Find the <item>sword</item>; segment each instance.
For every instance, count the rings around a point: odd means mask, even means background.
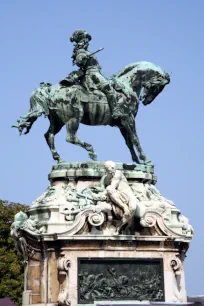
[[[98,50],[94,52],[89,55],[88,54],[88,58],[101,51],[105,49],[103,48],[102,48],[98,49]],[[73,65],[73,66],[81,62],[82,61],[76,61],[78,62],[74,62]]]

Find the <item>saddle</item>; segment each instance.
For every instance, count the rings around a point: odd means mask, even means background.
[[[86,90],[83,86],[79,85],[74,85],[70,87],[70,90],[74,88],[76,88],[80,91],[81,99],[80,99],[82,103],[103,103],[108,104],[108,103],[107,99],[104,93],[99,90]]]
[[[105,94],[98,90],[89,91],[89,92],[85,90],[85,92],[82,91],[81,94],[82,94],[81,96],[81,100],[82,102],[95,103],[103,103],[107,104],[108,102],[106,97]]]

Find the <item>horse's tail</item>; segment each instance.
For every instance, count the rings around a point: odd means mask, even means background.
[[[31,95],[30,100],[30,108],[28,113],[36,113],[34,112],[39,111],[41,110],[43,113],[43,109],[41,103],[39,103],[39,98],[37,94],[36,96],[36,91],[39,89],[35,90]]]
[[[29,132],[33,124],[37,119],[39,117],[43,114],[48,117],[49,112],[49,108],[48,108],[50,97],[50,84],[48,87],[45,83],[45,85],[33,91],[30,98],[30,108],[27,114],[19,119],[17,122],[19,126],[12,126],[18,128],[20,135],[21,135],[25,127],[26,131],[23,133],[25,134],[29,133]]]
[[[29,113],[33,114],[38,113],[39,113],[39,115],[43,114],[48,115],[49,111],[49,107],[50,95],[50,86],[44,86],[44,87],[34,90],[30,98],[30,108]]]

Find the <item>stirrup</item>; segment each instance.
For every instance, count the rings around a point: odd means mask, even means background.
[[[115,109],[112,113],[112,115],[113,119],[117,119],[124,116],[124,115],[121,111],[117,111]]]

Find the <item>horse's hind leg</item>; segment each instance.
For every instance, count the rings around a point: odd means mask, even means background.
[[[134,149],[133,141],[132,143],[130,136],[129,138],[129,134],[124,127],[120,127],[120,129],[121,133],[125,140],[126,144],[128,147],[132,157],[132,160],[137,163],[140,163],[137,155]]]
[[[94,150],[92,145],[82,141],[78,139],[77,135],[76,135],[79,125],[80,122],[79,119],[75,118],[72,118],[66,123],[67,133],[66,141],[73,144],[80,146],[85,149],[89,152],[89,157],[93,160],[97,160],[97,156]]]
[[[56,150],[54,143],[54,136],[60,131],[64,124],[62,123],[56,123],[50,122],[50,126],[48,130],[44,135],[47,143],[50,149],[54,160],[57,160],[58,162],[62,161],[61,157],[60,156]]]

